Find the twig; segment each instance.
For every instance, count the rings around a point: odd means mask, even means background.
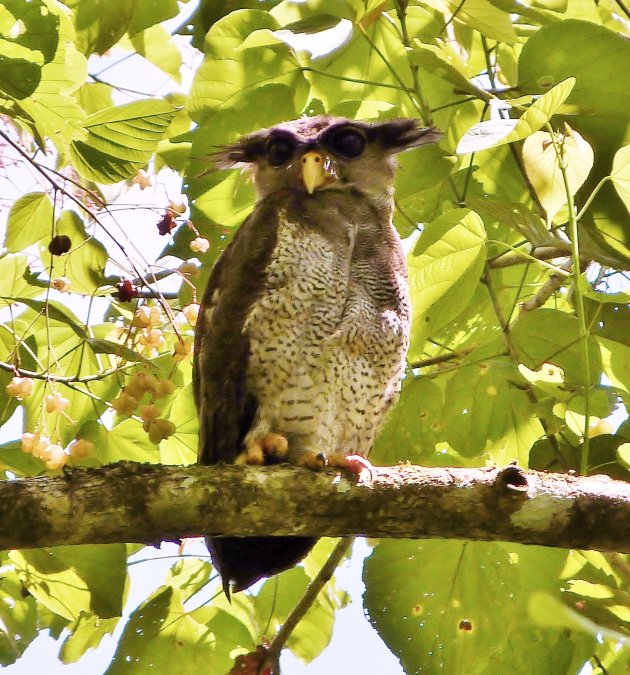
[[[261,671],[267,666],[272,665],[272,673],[279,673],[279,662],[280,654],[292,632],[312,605],[319,593],[330,579],[354,540],[354,537],[347,537],[340,540],[316,576],[309,585],[304,594],[292,610],[269,646],[267,651],[268,655],[261,667]]]

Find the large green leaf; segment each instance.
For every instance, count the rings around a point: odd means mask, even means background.
[[[103,618],[120,617],[126,592],[127,579],[126,566],[126,550],[124,544],[109,544],[111,545],[58,547],[11,552],[10,556],[26,588],[36,599],[53,612],[71,620],[78,620],[82,612],[91,612]]]
[[[98,182],[111,183],[130,178],[139,169],[147,163],[170,124],[177,110],[168,101],[153,99],[146,99],[103,110],[92,115],[85,120],[84,128],[87,133],[85,140],[77,140],[72,143],[71,155],[77,169],[84,177]]]
[[[45,60],[41,70],[41,78],[31,95],[19,101],[19,108],[34,124],[33,132],[36,140],[44,151],[44,139],[49,138],[61,153],[65,152],[67,145],[76,134],[78,126],[85,116],[72,95],[83,83],[87,76],[87,60],[76,48],[74,28],[67,10],[58,4],[50,1],[37,0],[32,3],[21,3],[28,15],[39,13],[40,17],[29,23],[25,32],[24,43],[33,48],[43,48]],[[55,19],[46,18],[51,14]]]
[[[189,111],[192,118],[199,122],[205,120],[210,113],[216,110],[241,108],[248,101],[251,93],[261,86],[278,83],[290,89],[296,114],[306,102],[307,86],[300,67],[289,47],[283,44],[240,50],[242,43],[253,32],[259,30],[275,30],[279,27],[276,21],[266,12],[255,10],[240,10],[232,13],[215,23],[207,34],[204,47],[205,58],[197,72],[191,90]]]
[[[428,225],[423,232],[412,255],[408,257],[409,281],[414,321],[412,328],[411,345],[409,358],[413,360],[421,353],[425,337],[431,332],[440,328],[462,311],[474,292],[476,283],[481,275],[484,259],[485,232],[481,218],[470,209],[455,209],[447,212]]]
[[[0,634],[0,665],[7,666],[18,660],[37,634],[37,625],[38,613],[35,598],[24,594],[24,588],[16,572],[5,568],[0,586],[0,620],[2,627]]]
[[[54,230],[56,236],[63,235],[68,237],[71,242],[71,250],[63,256],[52,256],[48,249],[48,241],[40,240],[40,255],[43,265],[51,280],[64,276],[71,282],[70,291],[90,295],[105,282],[104,270],[108,259],[107,251],[104,246],[92,236],[88,236],[82,220],[75,211],[63,211],[57,220]]]
[[[53,229],[53,207],[51,198],[48,194],[41,192],[32,192],[24,195],[14,202],[9,213],[4,246],[11,252],[17,253],[21,252],[29,246],[45,238],[50,239]]]
[[[67,628],[71,633],[65,640],[61,648],[59,655],[60,660],[66,664],[73,663],[79,660],[85,653],[89,649],[96,649],[100,644],[104,635],[110,635],[118,624],[119,618],[115,617],[104,619],[96,615],[92,615],[87,613],[82,613],[79,618]]]
[[[441,426],[443,399],[443,394],[439,386],[431,379],[421,377],[404,380],[399,401],[388,415],[385,423],[378,436],[370,457],[374,463],[387,466],[403,461],[426,464],[429,457],[435,450],[436,443],[444,438]]]
[[[372,624],[389,647],[402,662],[407,673],[442,672],[454,675],[486,672],[488,661],[499,650],[519,619],[520,585],[516,569],[508,555],[499,545],[473,542],[427,540],[422,542],[406,540],[380,542],[365,563],[363,576],[366,587],[364,604]]]
[[[463,456],[476,458],[478,464],[484,455],[500,466],[516,460],[521,466],[528,466],[530,448],[543,434],[541,423],[525,391],[515,384],[519,379],[516,369],[504,358],[483,358],[484,353],[491,355],[497,346],[491,344],[470,355],[477,363],[459,368],[455,374],[448,382],[444,396],[449,405],[444,407],[444,415],[441,423],[444,428],[446,437],[452,447]]]
[[[124,34],[135,12],[140,0],[68,0],[65,4],[72,8],[78,46],[85,55],[89,55],[93,53],[102,54],[111,48]]]
[[[518,64],[519,89],[529,93],[543,92],[568,77],[575,77],[577,83],[566,102],[568,107],[566,121],[586,138],[594,148],[595,162],[589,178],[577,195],[578,204],[585,200],[600,180],[610,174],[614,155],[620,147],[630,143],[630,131],[625,94],[630,88],[630,44],[625,36],[590,22],[570,19],[545,26],[530,38],[523,47]],[[627,225],[627,212],[612,185],[608,184],[598,194],[583,222],[597,242],[626,260],[630,260],[630,229]]]
[[[522,363],[532,370],[537,370],[545,363],[552,363],[563,369],[567,386],[586,385],[587,377],[582,360],[579,325],[577,318],[564,312],[546,308],[542,308],[532,312],[526,313],[514,324],[511,332],[513,342]],[[601,357],[596,341],[593,337],[588,337],[590,371],[588,380],[592,385],[598,383],[602,372]]]
[[[130,617],[110,666],[106,671],[107,675],[116,675],[123,673],[169,672],[175,675],[187,675],[204,672],[224,672],[218,669],[214,651],[219,638],[204,625],[195,619],[194,615],[184,611],[180,590],[169,586],[162,586],[135,610]]]

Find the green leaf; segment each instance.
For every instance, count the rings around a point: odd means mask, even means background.
[[[0,586],[0,620],[2,627],[0,634],[0,665],[7,666],[16,662],[38,634],[38,609],[34,598],[29,595],[24,595],[24,588],[16,572],[5,568]]]
[[[534,592],[530,598],[528,609],[530,617],[539,625],[546,628],[552,627],[584,632],[600,639],[604,638],[620,642],[624,645],[628,645],[630,641],[627,636],[617,631],[609,629],[592,621],[548,594],[540,592]]]
[[[99,241],[86,233],[83,221],[75,211],[66,210],[61,213],[55,225],[55,235],[65,235],[71,240],[71,248],[69,252],[61,256],[51,255],[48,249],[48,241],[40,240],[40,257],[43,265],[52,281],[58,277],[66,277],[70,282],[70,291],[90,295],[98,288],[105,283],[105,268],[108,258],[106,249]]]
[[[619,461],[626,469],[630,470],[630,443],[622,443],[617,449],[617,456]]]
[[[134,35],[131,39],[131,43],[137,52],[151,63],[169,75],[174,81],[179,83],[181,81],[180,70],[182,63],[182,58],[179,50],[169,34],[162,26],[156,25],[148,28]]]
[[[507,225],[526,238],[537,247],[550,243],[551,236],[542,219],[528,207],[519,203],[486,199],[472,198],[467,200],[467,204],[472,208],[495,219],[502,224]]]
[[[476,282],[481,274],[484,258],[485,232],[481,218],[469,209],[454,209],[445,213],[427,226],[420,237],[413,253],[408,259],[410,292],[411,296],[413,321],[409,359],[415,360],[421,352],[425,336],[432,330],[436,330],[463,310],[474,292]],[[443,303],[436,307],[439,300]]]
[[[26,587],[35,598],[55,613],[70,620],[78,620],[82,612],[92,612],[103,618],[109,618],[121,615],[126,586],[126,548],[121,543],[95,546],[59,546],[49,549],[36,549],[12,552],[10,556]]]
[[[579,322],[576,317],[557,310],[542,308],[521,316],[512,328],[512,340],[521,362],[532,370],[537,370],[545,363],[552,363],[563,369],[566,384],[570,386],[585,385],[587,381],[583,366],[581,354]],[[591,336],[587,338],[590,358],[590,384],[598,383],[602,368],[600,353],[595,339]]]
[[[110,430],[100,427],[100,436],[96,444],[98,457],[102,464],[114,463],[118,461],[125,460],[154,463],[159,461],[158,449],[148,440],[148,436],[142,427],[141,423],[133,419],[126,419],[117,424]]]
[[[501,119],[482,122],[469,129],[459,142],[456,151],[459,155],[473,152],[478,152],[494,146],[514,142],[526,138],[546,124],[569,96],[575,85],[575,78],[571,77],[561,82],[535,101],[518,120],[510,119],[505,120]]]
[[[135,172],[146,164],[155,150],[159,141],[163,137],[177,110],[167,101],[146,99],[100,111],[90,116],[84,123],[84,127],[87,132],[86,140],[77,140],[72,143],[71,155],[77,169],[84,177],[97,182],[111,183],[130,178]]]
[[[618,194],[624,203],[629,212],[630,210],[630,145],[621,148],[617,151],[614,157],[611,175],[611,180]]]
[[[219,640],[204,624],[197,621],[194,614],[185,612],[179,589],[163,586],[156,591],[132,613],[122,635],[110,667],[106,670],[106,675],[114,675],[132,673],[163,672],[167,671],[173,675],[189,675],[196,672],[220,672],[215,654],[215,646]]]
[[[402,461],[408,461],[427,465],[427,458],[434,453],[437,442],[444,439],[440,421],[443,414],[443,394],[439,386],[429,378],[407,378],[403,383],[400,398],[393,409],[388,415],[385,423],[377,437],[375,445],[369,456],[374,463],[387,466]]]
[[[241,44],[252,32],[264,29],[276,30],[280,27],[269,13],[257,10],[240,10],[233,12],[215,23],[207,33],[204,48],[204,60],[197,72],[191,89],[189,113],[196,122],[202,122],[210,112],[222,109],[243,108],[251,94],[259,87],[275,83],[285,86],[291,91],[295,115],[302,109],[306,101],[307,89],[303,73],[290,48],[283,44],[238,51]]]
[[[587,139],[594,149],[595,163],[590,176],[578,194],[578,204],[586,198],[600,181],[610,175],[614,156],[620,147],[630,143],[630,128],[627,123],[627,106],[624,93],[630,90],[630,44],[625,36],[588,21],[569,19],[545,26],[534,34],[524,45],[519,58],[519,89],[530,93],[546,91],[550,86],[569,77],[576,77],[576,84],[567,102],[567,121]],[[628,212],[612,185],[607,183],[598,193],[581,223],[598,245],[612,252],[627,263],[630,259],[630,230],[627,226]]]
[[[526,172],[540,202],[547,214],[548,223],[568,202],[567,190],[573,197],[586,180],[593,165],[594,157],[592,148],[581,135],[567,126],[567,133],[562,136],[557,135],[558,150],[561,154],[561,159],[559,159],[550,134],[546,132],[539,131],[526,138],[522,150],[523,161]],[[561,169],[561,162],[565,166],[566,182]]]
[[[134,3],[135,7],[135,11],[127,29],[130,36],[134,36],[141,31],[148,29],[171,18],[176,17],[179,11],[178,0],[162,0],[158,3],[153,0],[138,0]]]
[[[415,64],[450,82],[459,90],[466,92],[486,101],[490,98],[486,92],[471,82],[471,78],[466,71],[465,65],[458,54],[446,45],[424,44],[415,38],[410,56],[410,62]]]
[[[30,272],[28,265],[28,258],[24,255],[18,255],[6,254],[0,257],[0,295],[8,299],[3,302],[10,303],[14,297],[34,297],[42,293],[42,288],[38,285],[32,285],[29,278]]]
[[[501,649],[507,636],[519,621],[519,596],[520,584],[516,569],[507,553],[498,545],[477,542],[388,540],[379,543],[365,562],[363,577],[366,587],[364,605],[371,623],[388,646],[401,661],[406,672],[485,673],[494,653]]]
[[[184,465],[195,463],[197,458],[198,442],[198,432],[199,424],[191,385],[179,389],[167,418],[176,425],[176,433],[160,443],[160,459],[161,463]]]
[[[18,253],[45,238],[51,239],[53,220],[53,206],[49,195],[43,192],[32,192],[24,195],[14,202],[9,212],[4,246],[11,252]]]
[[[76,133],[77,127],[85,116],[72,94],[82,85],[87,76],[87,62],[84,56],[79,53],[75,44],[75,35],[69,12],[62,6],[55,3],[36,0],[31,3],[25,3],[27,12],[39,13],[42,17],[29,26],[24,38],[26,44],[36,49],[43,45],[46,56],[41,71],[41,79],[33,93],[29,97],[19,100],[18,109],[28,118],[34,122],[33,134],[41,149],[45,152],[44,139],[49,138],[60,153],[64,153],[68,144]],[[51,30],[51,34],[42,38],[42,34]],[[44,19],[52,14],[55,20]]]
[[[71,633],[65,640],[60,650],[59,657],[64,664],[75,663],[90,649],[96,649],[100,644],[105,635],[111,635],[117,626],[119,618],[115,617],[104,619],[96,615],[91,615],[87,613],[82,613],[79,618],[68,627]]]
[[[89,55],[93,53],[103,54],[117,43],[124,34],[136,10],[139,0],[109,0],[105,2],[98,0],[68,0],[66,4],[73,10],[73,17],[77,35],[77,43],[84,54]]]
[[[497,352],[497,345],[491,343],[473,353],[470,358],[478,363],[459,368],[448,382],[444,396],[449,405],[445,407],[442,422],[446,438],[452,447],[464,457],[475,457],[477,464],[485,454],[497,465],[504,465],[515,460],[522,466],[528,466],[530,448],[545,433],[526,391],[516,385],[519,379],[515,367],[504,358],[490,357],[482,361],[484,352],[489,355]]]
[[[499,41],[511,44],[519,41],[508,13],[503,11],[487,0],[468,0],[463,4],[455,0],[447,0],[446,4],[458,21],[463,21],[487,37]]]

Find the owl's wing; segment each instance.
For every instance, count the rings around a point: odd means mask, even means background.
[[[249,349],[248,339],[243,329],[250,307],[262,290],[266,266],[276,243],[277,217],[272,205],[263,200],[240,228],[214,267],[201,302],[196,328],[193,370],[193,389],[200,420],[199,461],[204,464],[231,463],[237,456],[243,439],[252,423],[257,407],[255,396],[248,391],[246,379]]]

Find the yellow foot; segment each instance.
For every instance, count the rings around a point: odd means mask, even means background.
[[[235,459],[235,464],[264,465],[266,457],[277,461],[285,458],[288,451],[288,442],[285,436],[275,433],[269,433],[259,438],[251,438],[246,441],[246,449]]]
[[[316,470],[323,470],[328,464],[328,458],[324,452],[310,451],[303,451],[295,461],[295,465]]]

